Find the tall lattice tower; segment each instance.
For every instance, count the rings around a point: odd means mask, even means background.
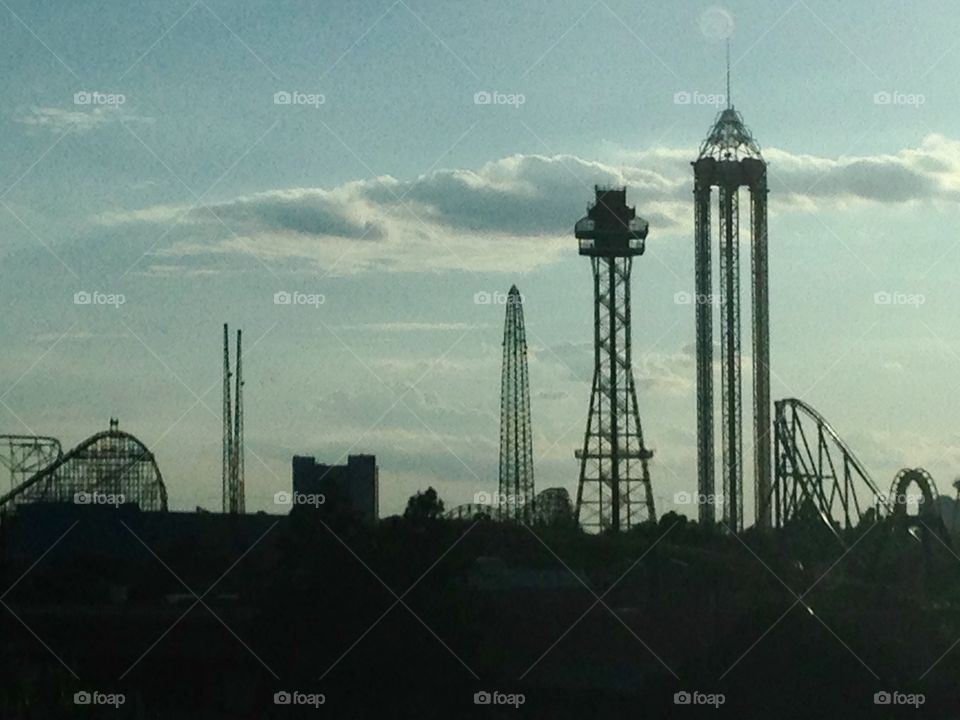
[[[228,326],[225,322],[223,329],[222,410],[222,513],[230,513],[230,490],[232,479],[233,460],[234,456],[233,449],[234,438],[233,433],[233,417],[231,395],[231,374],[229,352],[229,335]]]
[[[582,448],[575,453],[581,464],[576,508],[577,519],[585,528],[598,531],[627,529],[643,521],[656,519],[648,465],[653,453],[645,448],[632,370],[630,282],[633,257],[643,254],[649,223],[636,216],[635,208],[626,206],[626,188],[604,189],[597,186],[595,202],[588,207],[588,215],[576,223],[575,234],[579,241],[579,254],[591,258],[594,288],[594,375],[587,425]]]
[[[711,501],[715,494],[714,472],[713,307],[711,213],[711,190],[718,187],[719,247],[719,293],[720,319],[723,521],[733,532],[743,528],[740,296],[739,261],[739,189],[748,188],[750,196],[754,448],[756,522],[759,527],[770,526],[771,450],[767,236],[767,173],[759,146],[732,105],[728,105],[719,115],[701,147],[698,159],[694,162],[697,391],[698,487],[701,498],[699,517],[702,523],[715,522],[715,507]]]
[[[223,400],[222,415],[223,431],[222,462],[222,509],[223,513],[238,514],[245,513],[244,445],[243,434],[243,396],[241,330],[237,330],[236,361],[236,373],[232,372],[230,366],[229,339],[228,325],[224,323],[223,346]],[[235,379],[231,403],[231,378]]]
[[[514,284],[507,295],[503,341],[501,397],[500,452],[499,477],[499,504],[501,517],[518,521],[529,522],[533,519],[535,497],[530,403],[527,360],[527,353],[523,309],[523,298]]]

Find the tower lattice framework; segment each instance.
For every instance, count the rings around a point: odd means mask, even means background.
[[[713,344],[713,307],[719,300],[721,388],[722,519],[733,532],[743,529],[743,458],[740,296],[740,187],[748,189],[750,201],[753,409],[753,443],[755,486],[755,514],[757,526],[770,527],[771,441],[767,235],[767,169],[759,147],[737,111],[731,105],[722,111],[701,147],[698,159],[694,162],[697,406],[699,521],[707,524],[715,522]],[[715,295],[712,277],[711,192],[715,186],[718,192],[719,293]]]
[[[576,507],[577,521],[587,529],[598,531],[620,531],[656,517],[648,464],[653,454],[645,445],[632,370],[631,319],[631,274],[633,257],[643,254],[648,224],[626,205],[625,188],[605,189],[597,187],[595,202],[588,207],[588,214],[576,224],[575,234],[579,241],[579,254],[590,257],[594,289],[594,372],[587,424],[582,447],[576,454],[581,464]]]
[[[507,295],[503,341],[503,356],[502,369],[499,482],[500,517],[530,523],[534,516],[534,499],[535,495],[528,367],[522,296],[514,284]]]
[[[230,361],[228,325],[224,324],[223,342],[222,417],[223,430],[222,447],[222,512],[232,514],[245,514],[245,507],[243,389],[241,331],[237,330],[236,359],[236,372],[231,372]],[[231,377],[235,382],[231,389]]]

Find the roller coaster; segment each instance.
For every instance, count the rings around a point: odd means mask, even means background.
[[[876,520],[887,518],[903,522],[917,517],[939,523],[936,500],[938,493],[933,478],[922,468],[904,469],[897,474],[888,493],[883,493],[854,453],[822,415],[802,400],[790,398],[775,402],[774,440],[775,444],[774,480],[769,497],[762,499],[764,507],[772,508],[775,528],[783,528],[800,522],[819,521],[844,545],[842,531],[857,527],[867,519]],[[909,490],[915,486],[920,494],[911,497]],[[916,505],[916,514],[909,512]]]
[[[448,519],[463,520],[471,520],[482,518],[505,522],[519,521],[535,524],[550,524],[573,519],[573,508],[568,491],[564,488],[554,487],[543,490],[524,506],[518,509],[511,507],[509,502],[503,502],[500,497],[483,492],[475,495],[475,502],[459,505],[446,512],[444,516]]]
[[[111,420],[109,430],[94,434],[66,453],[61,452],[59,441],[53,438],[26,436],[0,436],[0,447],[6,447],[4,463],[11,471],[12,489],[0,497],[0,511],[5,512],[27,503],[60,503],[99,504],[103,498],[111,504],[135,504],[143,511],[167,511],[167,491],[153,453],[136,437],[119,429],[117,420]]]

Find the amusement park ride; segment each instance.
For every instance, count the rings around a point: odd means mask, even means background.
[[[721,110],[693,164],[697,416],[697,467],[700,523],[717,523],[715,499],[713,301],[712,261],[711,192],[717,187],[719,278],[722,502],[720,523],[733,534],[744,529],[742,441],[739,237],[739,198],[741,187],[749,192],[750,221],[753,385],[754,521],[759,530],[781,529],[811,519],[826,526],[842,544],[844,532],[870,518],[923,519],[937,507],[937,489],[930,475],[920,468],[900,471],[886,495],[824,417],[799,398],[776,400],[772,421],[770,396],[766,165],[758,144],[733,105]],[[448,514],[456,518],[484,514],[502,521],[528,522],[571,515],[589,532],[619,532],[656,519],[650,471],[653,453],[645,444],[632,368],[631,273],[633,260],[644,253],[649,224],[627,203],[626,188],[596,188],[595,200],[574,227],[580,255],[590,258],[594,293],[594,374],[584,440],[576,453],[580,472],[574,511],[564,488],[551,488],[535,496],[527,349],[521,296],[515,285],[508,295],[504,328],[498,501],[461,506]],[[92,493],[111,494],[150,512],[167,510],[167,492],[153,453],[134,436],[121,431],[112,418],[109,430],[95,434],[64,454],[55,437],[0,435],[0,461],[10,472],[10,489],[0,496],[0,514],[25,503],[75,501]],[[223,326],[223,513],[244,514],[242,335],[237,331],[235,369],[230,366],[228,328]],[[915,486],[919,492],[912,501],[908,491]]]

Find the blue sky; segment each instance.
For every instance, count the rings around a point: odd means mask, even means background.
[[[674,493],[694,487],[693,311],[673,298],[693,287],[691,160],[714,118],[724,86],[724,37],[732,35],[733,98],[770,162],[771,329],[774,397],[801,396],[829,418],[884,487],[901,466],[926,466],[946,492],[960,460],[955,402],[960,353],[956,316],[960,179],[955,8],[945,2],[733,2],[727,3],[509,2],[204,2],[59,4],[8,0],[3,6],[0,142],[0,429],[57,435],[68,448],[104,426],[111,414],[155,450],[175,507],[219,506],[221,324],[226,321],[246,332],[248,508],[271,510],[273,493],[288,486],[291,454],[314,454],[331,463],[351,451],[380,456],[383,514],[398,511],[412,491],[434,484],[450,506],[496,486],[501,306],[474,304],[474,294],[519,286],[526,298],[538,487],[576,485],[575,447],[582,437],[592,368],[589,265],[576,255],[572,232],[596,182],[623,182],[651,228],[647,254],[634,267],[634,347],[643,426],[657,456],[651,472],[662,510],[670,509]],[[123,294],[121,307],[73,304],[77,291]],[[320,305],[274,305],[278,290],[324,295]],[[313,103],[276,104],[276,92],[316,96]],[[475,104],[476,93],[497,93],[503,103]],[[914,300],[878,305],[877,292]]]

